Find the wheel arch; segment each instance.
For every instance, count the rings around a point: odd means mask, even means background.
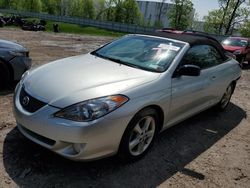
[[[163,126],[164,120],[164,113],[162,108],[158,105],[150,105],[148,106],[147,106],[140,110],[143,110],[147,108],[150,108],[156,110],[156,111],[159,116],[159,125],[160,123],[159,127],[160,125],[159,130],[160,132]]]
[[[145,110],[155,110],[159,117],[159,124],[160,124],[156,133],[158,132],[158,134],[161,130],[163,126],[164,118],[164,113],[162,109],[159,105],[153,104],[152,105],[148,105],[143,107],[136,112],[131,119],[128,124],[123,133],[120,141],[119,146],[117,153],[119,157],[123,160],[128,161],[132,158],[128,156],[125,151],[127,151],[126,147],[124,147],[124,143],[126,143],[127,137],[125,136],[127,132],[130,128],[131,123],[134,119],[135,120],[137,114],[138,114]],[[145,155],[145,151],[144,154],[143,154],[136,159],[138,159]]]
[[[163,110],[159,105],[155,104],[150,104],[152,105],[148,105],[143,107],[136,112],[129,122],[129,123],[134,119],[135,115],[146,109],[154,109],[157,113],[159,116],[159,125],[160,123],[159,132],[160,132],[163,126],[164,120],[164,112]]]

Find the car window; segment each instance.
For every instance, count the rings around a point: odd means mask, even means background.
[[[170,39],[164,39],[146,36],[136,36],[130,35],[132,36],[127,36],[117,40],[91,53],[92,54],[100,57],[105,58],[118,63],[123,64],[137,68],[155,72],[162,72],[166,71],[171,64],[174,59],[182,49],[184,45],[183,43],[174,41]]]
[[[228,46],[233,46],[246,47],[248,42],[246,42],[248,41],[243,39],[229,38],[225,39],[227,40],[222,41],[222,44]]]
[[[208,68],[222,63],[223,61],[223,59],[219,53],[213,46],[207,45],[198,45],[193,47],[185,54],[185,55],[181,63],[183,65],[189,64],[198,66],[202,69]]]

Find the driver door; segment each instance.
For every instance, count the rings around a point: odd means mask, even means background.
[[[177,69],[183,65],[189,64],[198,66],[201,68],[201,72],[199,76],[173,76],[172,81],[172,93],[170,110],[168,119],[169,119],[168,125],[170,126],[187,118],[207,108],[211,105],[211,92],[210,92],[213,74],[211,71],[210,67],[216,65],[216,60],[211,52],[210,46],[206,45],[198,45],[193,47],[186,53]]]

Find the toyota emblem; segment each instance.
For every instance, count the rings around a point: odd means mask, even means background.
[[[23,97],[21,103],[22,101],[23,106],[27,106],[29,104],[30,98],[27,96],[25,96]]]

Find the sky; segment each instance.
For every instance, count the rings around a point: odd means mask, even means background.
[[[194,7],[199,16],[199,20],[203,20],[201,19],[206,15],[208,15],[208,11],[210,11],[214,9],[218,9],[219,5],[218,4],[218,0],[192,0],[192,1],[194,5]]]

